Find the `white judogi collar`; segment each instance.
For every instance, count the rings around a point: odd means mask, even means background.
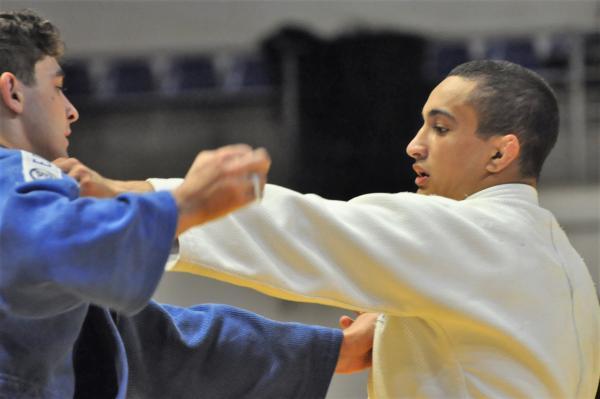
[[[522,183],[512,183],[510,184],[503,184],[490,187],[475,193],[467,197],[465,200],[480,199],[478,198],[497,197],[499,196],[507,198],[524,200],[533,204],[539,204],[538,192],[534,186]]]

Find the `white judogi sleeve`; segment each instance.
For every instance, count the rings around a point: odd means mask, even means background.
[[[365,311],[375,311],[390,314],[419,314],[434,307],[431,301],[448,306],[458,302],[462,309],[465,301],[477,296],[477,291],[484,291],[488,297],[494,288],[482,285],[492,273],[498,284],[513,282],[510,270],[493,270],[488,259],[509,258],[504,263],[516,268],[522,260],[513,258],[515,254],[496,245],[501,231],[489,233],[494,221],[511,216],[506,213],[499,215],[495,211],[463,206],[462,202],[439,197],[425,197],[410,193],[365,195],[347,202],[327,200],[315,195],[303,195],[278,186],[267,185],[262,203],[252,205],[230,216],[191,230],[180,237],[180,257],[172,269],[204,275],[240,285],[248,286],[268,294],[288,299],[306,301]],[[527,245],[528,237],[522,237],[522,245]]]

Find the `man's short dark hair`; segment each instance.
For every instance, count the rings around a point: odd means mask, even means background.
[[[64,46],[57,28],[50,22],[30,10],[21,10],[23,11],[0,12],[0,73],[11,72],[20,80],[27,85],[35,85],[35,64],[46,56],[59,58],[63,54]]]
[[[553,90],[543,78],[531,70],[507,61],[485,60],[477,60],[458,65],[447,76],[456,76],[476,81],[477,85],[471,94],[468,101],[475,108],[479,120],[477,134],[484,137],[514,133],[519,139],[521,146],[520,167],[523,177],[539,177],[543,163],[556,142],[559,128],[559,112],[557,100]]]

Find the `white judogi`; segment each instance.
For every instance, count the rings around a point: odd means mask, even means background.
[[[593,398],[600,375],[600,306],[587,268],[549,211],[539,207],[536,190],[528,185],[514,184],[491,187],[461,201],[409,193],[364,195],[347,202],[326,200],[315,195],[304,195],[268,184],[262,204],[249,207],[233,215],[190,231],[180,237],[180,255],[172,270],[186,271],[249,287],[281,298],[383,313],[376,331],[369,395],[372,399],[391,398]],[[157,189],[177,182],[151,180]]]

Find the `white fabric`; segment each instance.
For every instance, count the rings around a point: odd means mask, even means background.
[[[593,398],[600,375],[600,307],[589,272],[550,212],[538,206],[536,189],[526,185],[514,184],[488,188],[462,201],[410,193],[365,195],[346,202],[326,200],[314,195],[304,195],[268,184],[262,204],[253,205],[226,218],[189,231],[180,237],[180,258],[173,268],[243,285],[282,298],[384,313],[376,331],[369,395],[372,399],[390,398]]]
[[[183,179],[177,178],[166,179],[156,178],[150,178],[145,180],[152,185],[155,191],[172,191],[180,185],[183,181]]]

